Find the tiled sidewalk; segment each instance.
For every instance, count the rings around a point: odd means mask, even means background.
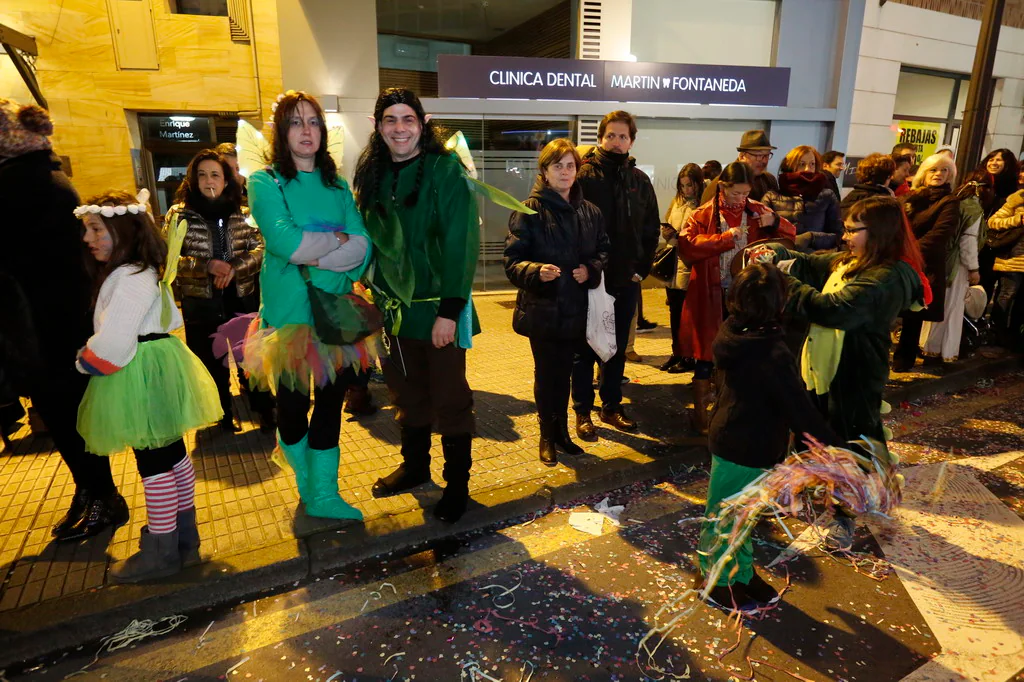
[[[145,519],[143,491],[133,459],[128,452],[112,458],[115,482],[133,510],[130,524],[117,532],[109,543],[105,535],[79,545],[52,544],[49,530],[70,504],[74,484],[48,438],[35,438],[26,427],[14,435],[12,449],[0,457],[0,612],[104,586],[108,562],[128,556],[135,548]],[[308,530],[296,517],[297,497],[292,478],[270,460],[274,439],[257,431],[242,399],[236,401],[246,430],[233,436],[212,429],[188,435],[187,440],[197,472],[197,507],[205,559],[213,559],[289,539]],[[484,330],[469,353],[469,381],[474,390],[477,425],[471,491],[476,492],[552,476],[552,471],[538,462],[536,452],[537,427],[532,396],[532,361],[527,340],[510,331],[512,294],[480,295],[476,300]],[[588,455],[565,459],[568,466],[584,468],[589,460],[617,458],[646,459],[640,450],[657,444],[650,436],[682,443],[688,436],[674,392],[684,397],[687,375],[668,375],[655,368],[668,354],[667,311],[661,291],[648,290],[648,315],[663,324],[652,333],[638,336],[636,347],[647,363],[626,366],[635,383],[626,387],[627,400],[632,399],[645,435],[612,434],[587,448]],[[440,485],[430,485],[415,493],[377,500],[370,495],[371,483],[398,465],[399,430],[382,384],[373,383],[370,388],[381,411],[367,419],[343,421],[341,490],[344,497],[362,510],[367,519],[431,506],[440,493]],[[434,436],[433,480],[442,485],[439,437]]]
[[[628,363],[626,373],[633,381],[623,389],[630,412],[640,423],[640,433],[626,434],[599,427],[600,442],[587,445],[587,455],[563,458],[556,470],[540,465],[536,454],[537,426],[532,395],[532,361],[527,340],[510,331],[513,294],[482,295],[476,299],[484,331],[469,354],[469,382],[474,390],[477,424],[471,492],[476,493],[559,477],[560,482],[577,480],[597,463],[642,464],[700,442],[687,431],[688,375],[661,373],[656,367],[667,358],[670,345],[663,290],[645,289],[645,314],[661,324],[654,332],[637,335],[636,350],[645,358],[642,364]],[[110,538],[106,535],[78,545],[51,544],[49,530],[70,503],[74,485],[48,439],[32,437],[27,427],[15,435],[14,448],[0,457],[0,613],[104,587],[107,564],[134,551],[145,518],[143,492],[132,457],[126,452],[113,458],[115,482],[133,510],[130,524]],[[246,420],[244,432],[233,436],[210,430],[188,435],[188,441],[197,473],[197,505],[204,560],[209,561],[284,542],[325,529],[296,511],[298,499],[291,476],[270,461],[274,441]],[[441,492],[437,484],[394,498],[375,500],[370,494],[371,483],[397,466],[399,433],[384,385],[374,383],[370,387],[381,410],[369,419],[343,422],[341,489],[346,499],[360,508],[369,520],[431,507]],[[899,384],[928,384],[946,369],[940,367],[927,373],[900,375]],[[442,483],[439,437],[434,438],[433,480]],[[242,400],[237,404],[244,421],[250,415]]]

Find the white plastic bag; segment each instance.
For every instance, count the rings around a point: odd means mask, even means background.
[[[615,330],[615,322],[614,297],[606,292],[602,272],[602,279],[597,287],[589,290],[589,298],[586,339],[589,345],[603,362],[607,362],[617,351],[617,346]]]

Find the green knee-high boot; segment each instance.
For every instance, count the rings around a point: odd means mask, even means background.
[[[278,431],[277,438],[278,446],[285,457],[288,465],[294,473],[300,499],[308,505],[309,501],[312,497],[312,490],[309,485],[309,475],[308,434],[295,444],[285,445]]]
[[[309,449],[309,485],[312,493],[306,501],[306,512],[309,516],[336,519],[363,520],[363,516],[360,511],[343,500],[338,492],[338,476],[340,457],[340,449],[336,446],[326,450]]]

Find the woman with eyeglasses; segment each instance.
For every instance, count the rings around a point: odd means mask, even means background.
[[[899,342],[893,354],[892,370],[898,372],[911,371],[920,352],[921,334],[924,322],[943,322],[946,285],[946,265],[949,248],[957,230],[960,218],[959,201],[951,189],[956,180],[956,166],[952,159],[943,154],[935,154],[924,160],[913,180],[910,192],[901,201],[924,261],[924,271],[928,277],[935,301],[925,310],[905,312]]]
[[[250,206],[265,238],[266,254],[263,261],[259,329],[246,336],[243,365],[256,385],[275,389],[278,412],[277,445],[294,474],[299,496],[309,517],[362,520],[362,513],[339,496],[339,480],[341,414],[346,388],[356,380],[355,371],[366,371],[373,349],[366,339],[338,346],[321,340],[312,307],[310,287],[336,295],[350,294],[368,266],[372,247],[354,197],[327,148],[326,116],[318,100],[304,92],[288,91],[278,102],[274,117],[271,163],[249,177]]]
[[[832,190],[826,173],[821,172],[822,160],[816,149],[804,144],[791,150],[785,157],[780,165],[779,190],[767,192],[760,201],[795,225],[797,232],[796,247],[808,251],[833,249],[838,245],[842,228],[839,207],[839,198]]]
[[[805,385],[818,396],[827,413],[829,424],[842,441],[853,441],[866,437],[884,445],[889,435],[882,422],[883,392],[889,373],[890,328],[902,310],[928,304],[932,298],[928,282],[921,269],[923,261],[899,203],[891,197],[869,197],[852,206],[845,220],[843,238],[849,250],[840,253],[807,255],[776,246],[765,247],[749,256],[756,261],[775,260],[790,276],[786,313],[807,319],[811,324],[800,358],[800,369]],[[838,514],[829,529],[829,545],[848,548],[852,543],[855,525],[852,517]]]
[[[891,325],[901,312],[917,304],[926,304],[931,298],[923,272],[921,255],[897,200],[887,197],[869,197],[852,206],[844,224],[843,240],[848,250],[839,253],[807,255],[772,245],[750,254],[750,260],[774,260],[791,276],[787,312],[806,319],[812,324],[800,356],[801,370],[806,387],[825,399],[830,425],[843,440],[856,440],[863,435],[882,442],[886,441],[881,416],[882,392],[887,380]]]
[[[524,203],[537,214],[511,213],[504,254],[504,268],[509,281],[519,289],[513,319],[513,331],[529,338],[535,366],[534,391],[540,429],[539,460],[547,466],[557,465],[556,445],[568,454],[584,454],[583,449],[571,440],[567,425],[567,414],[574,352],[585,345],[589,291],[599,285],[608,261],[609,243],[600,209],[584,199],[582,189],[576,181],[581,159],[571,140],[561,138],[550,141],[539,154],[539,172],[529,198]]]

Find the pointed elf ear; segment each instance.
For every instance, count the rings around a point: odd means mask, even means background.
[[[366,117],[376,128],[377,122],[374,116],[370,115]]]
[[[433,117],[432,114],[425,114],[424,119],[424,123],[429,123]]]
[[[144,205],[148,203],[150,196],[150,191],[146,188],[142,188],[136,196],[137,203]]]

